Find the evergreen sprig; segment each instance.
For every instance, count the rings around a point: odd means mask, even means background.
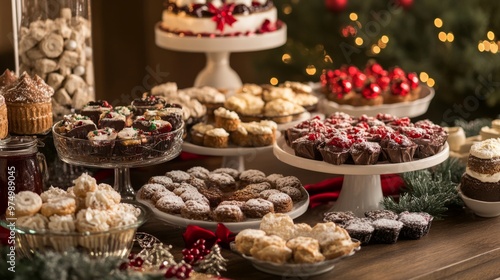
[[[64,254],[49,252],[34,255],[33,259],[23,258],[17,260],[15,272],[8,271],[4,264],[6,263],[7,247],[2,247],[0,251],[1,253],[0,260],[1,264],[0,279],[25,280],[31,280],[35,279],[44,280],[95,280],[99,279],[120,280],[145,280],[162,279],[161,277],[127,271],[118,270],[118,265],[125,260],[115,257],[110,257],[99,259],[92,259],[84,254],[77,251],[70,251]]]
[[[432,215],[436,218],[442,218],[450,205],[461,205],[461,201],[457,194],[456,188],[458,184],[459,178],[457,174],[463,173],[463,163],[455,159],[449,159],[434,169],[414,171],[403,173],[403,179],[405,183],[405,187],[402,192],[397,201],[391,197],[385,197],[382,202],[384,208],[399,213],[404,211],[417,212],[426,212]]]

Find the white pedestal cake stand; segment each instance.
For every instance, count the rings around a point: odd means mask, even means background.
[[[383,198],[380,176],[382,174],[400,173],[428,168],[436,165],[446,160],[449,155],[449,148],[447,142],[442,151],[435,155],[430,157],[409,162],[401,163],[389,163],[370,165],[354,165],[350,164],[334,165],[321,161],[316,161],[295,156],[293,149],[288,146],[285,142],[284,137],[280,137],[273,147],[274,155],[281,161],[287,164],[300,168],[308,170],[332,174],[344,174],[344,178],[341,192],[331,211],[353,211],[358,217],[362,217],[366,211],[381,209],[380,203]]]
[[[230,52],[244,52],[265,50],[275,48],[284,44],[287,39],[287,31],[285,23],[279,30],[272,32],[247,36],[223,37],[209,37],[181,36],[177,34],[167,32],[161,29],[158,23],[155,27],[155,41],[157,46],[170,50],[186,52],[202,52],[206,53],[206,66],[198,75],[193,86],[209,86],[223,89],[234,90],[242,86],[242,82],[238,74],[230,67],[229,58]]]

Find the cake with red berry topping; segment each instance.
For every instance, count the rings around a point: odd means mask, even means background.
[[[321,154],[324,161],[336,165],[340,165],[346,162],[350,155],[349,151],[354,141],[348,137],[347,133],[340,132],[335,134],[328,138],[318,148]]]
[[[293,150],[295,156],[316,160],[321,160],[335,165],[347,163],[359,165],[370,165],[382,162],[397,163],[412,161],[432,156],[442,151],[446,142],[448,134],[444,129],[428,120],[424,120],[413,123],[406,117],[398,118],[388,114],[380,114],[375,117],[371,117],[364,115],[354,118],[344,113],[337,112],[322,120],[317,116],[299,123],[284,132],[285,143]]]
[[[186,36],[204,36],[208,37],[227,36],[247,36],[252,34],[269,32],[277,30],[281,24],[278,20],[276,8],[271,0],[169,0],[165,2],[166,8],[163,12],[160,28],[165,31]]]
[[[413,160],[415,152],[418,146],[406,136],[397,132],[395,133],[389,133],[381,140],[380,144],[383,152],[389,162],[394,163],[408,162]]]
[[[148,110],[156,110],[164,108],[165,100],[161,97],[153,95],[149,95],[145,94],[142,98],[138,98],[134,99],[131,103],[131,108],[135,115],[142,115]]]
[[[101,115],[98,122],[98,127],[101,128],[105,128],[107,127],[112,128],[118,131],[122,130],[126,125],[127,117],[117,112],[112,111],[108,111],[101,114]]]
[[[354,66],[343,66],[337,69],[324,69],[320,78],[321,86],[326,98],[339,104],[346,104],[354,106],[372,106],[384,104],[389,104],[412,101],[418,99],[420,95],[421,88],[419,79],[416,73],[411,72],[407,73],[400,67],[394,67],[389,70],[385,70],[382,66],[374,61],[369,61],[364,69],[361,70]]]

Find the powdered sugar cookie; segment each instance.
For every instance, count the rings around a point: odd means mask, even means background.
[[[48,223],[48,219],[44,216],[40,214],[36,213],[36,214],[28,216],[24,216],[17,218],[16,222],[16,226],[23,228],[27,228],[35,230],[43,230],[47,229]]]
[[[41,214],[47,217],[54,215],[67,215],[75,213],[76,209],[76,202],[74,198],[67,196],[55,197],[57,198],[50,199],[46,202],[42,204],[41,209]]]
[[[104,210],[111,209],[115,205],[119,203],[120,199],[120,195],[116,191],[112,190],[99,190],[99,189],[94,192],[88,192],[85,199],[85,204],[87,208],[97,209]]]
[[[67,193],[65,190],[55,187],[51,186],[48,190],[41,193],[40,196],[42,200],[42,202],[46,202],[51,198],[53,198],[59,196],[67,195]]]
[[[109,216],[107,211],[92,209],[84,209],[79,211],[76,218],[76,229],[80,232],[94,232],[105,231],[109,230],[109,226],[108,222]]]
[[[94,178],[86,173],[83,173],[82,175],[74,180],[73,181],[74,185],[73,192],[74,192],[76,196],[82,197],[86,197],[86,193],[95,191],[97,188],[97,184],[95,178]]]
[[[75,220],[73,216],[74,215],[53,215],[49,217],[48,228],[50,231],[59,232],[63,232],[67,233],[76,231],[75,230]]]
[[[42,200],[40,196],[36,193],[29,191],[21,191],[15,195],[14,199],[15,211],[15,216],[18,217],[32,215],[38,212],[42,206]]]

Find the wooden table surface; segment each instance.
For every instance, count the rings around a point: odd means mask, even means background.
[[[388,279],[495,279],[500,277],[500,217],[490,218],[483,218],[476,216],[465,209],[454,209],[449,212],[447,217],[442,220],[434,220],[429,233],[419,240],[401,240],[394,244],[372,244],[364,246],[357,253],[335,265],[334,269],[326,273],[310,277],[281,277],[261,272],[253,267],[251,263],[229,250],[223,250],[222,254],[229,262],[223,276],[234,279]],[[139,230],[152,234],[160,239],[163,243],[173,245],[173,252],[178,260],[180,257],[180,251],[185,247],[181,236],[185,229],[170,225],[152,216]],[[154,168],[132,170],[132,180],[135,186],[140,186],[150,175],[157,175],[173,169],[185,170],[194,165],[204,166],[211,170],[220,167],[221,160],[217,158],[209,157],[203,160],[187,161],[174,161]],[[294,221],[307,223],[313,225],[321,221],[322,215],[332,205],[327,205],[311,209]]]

